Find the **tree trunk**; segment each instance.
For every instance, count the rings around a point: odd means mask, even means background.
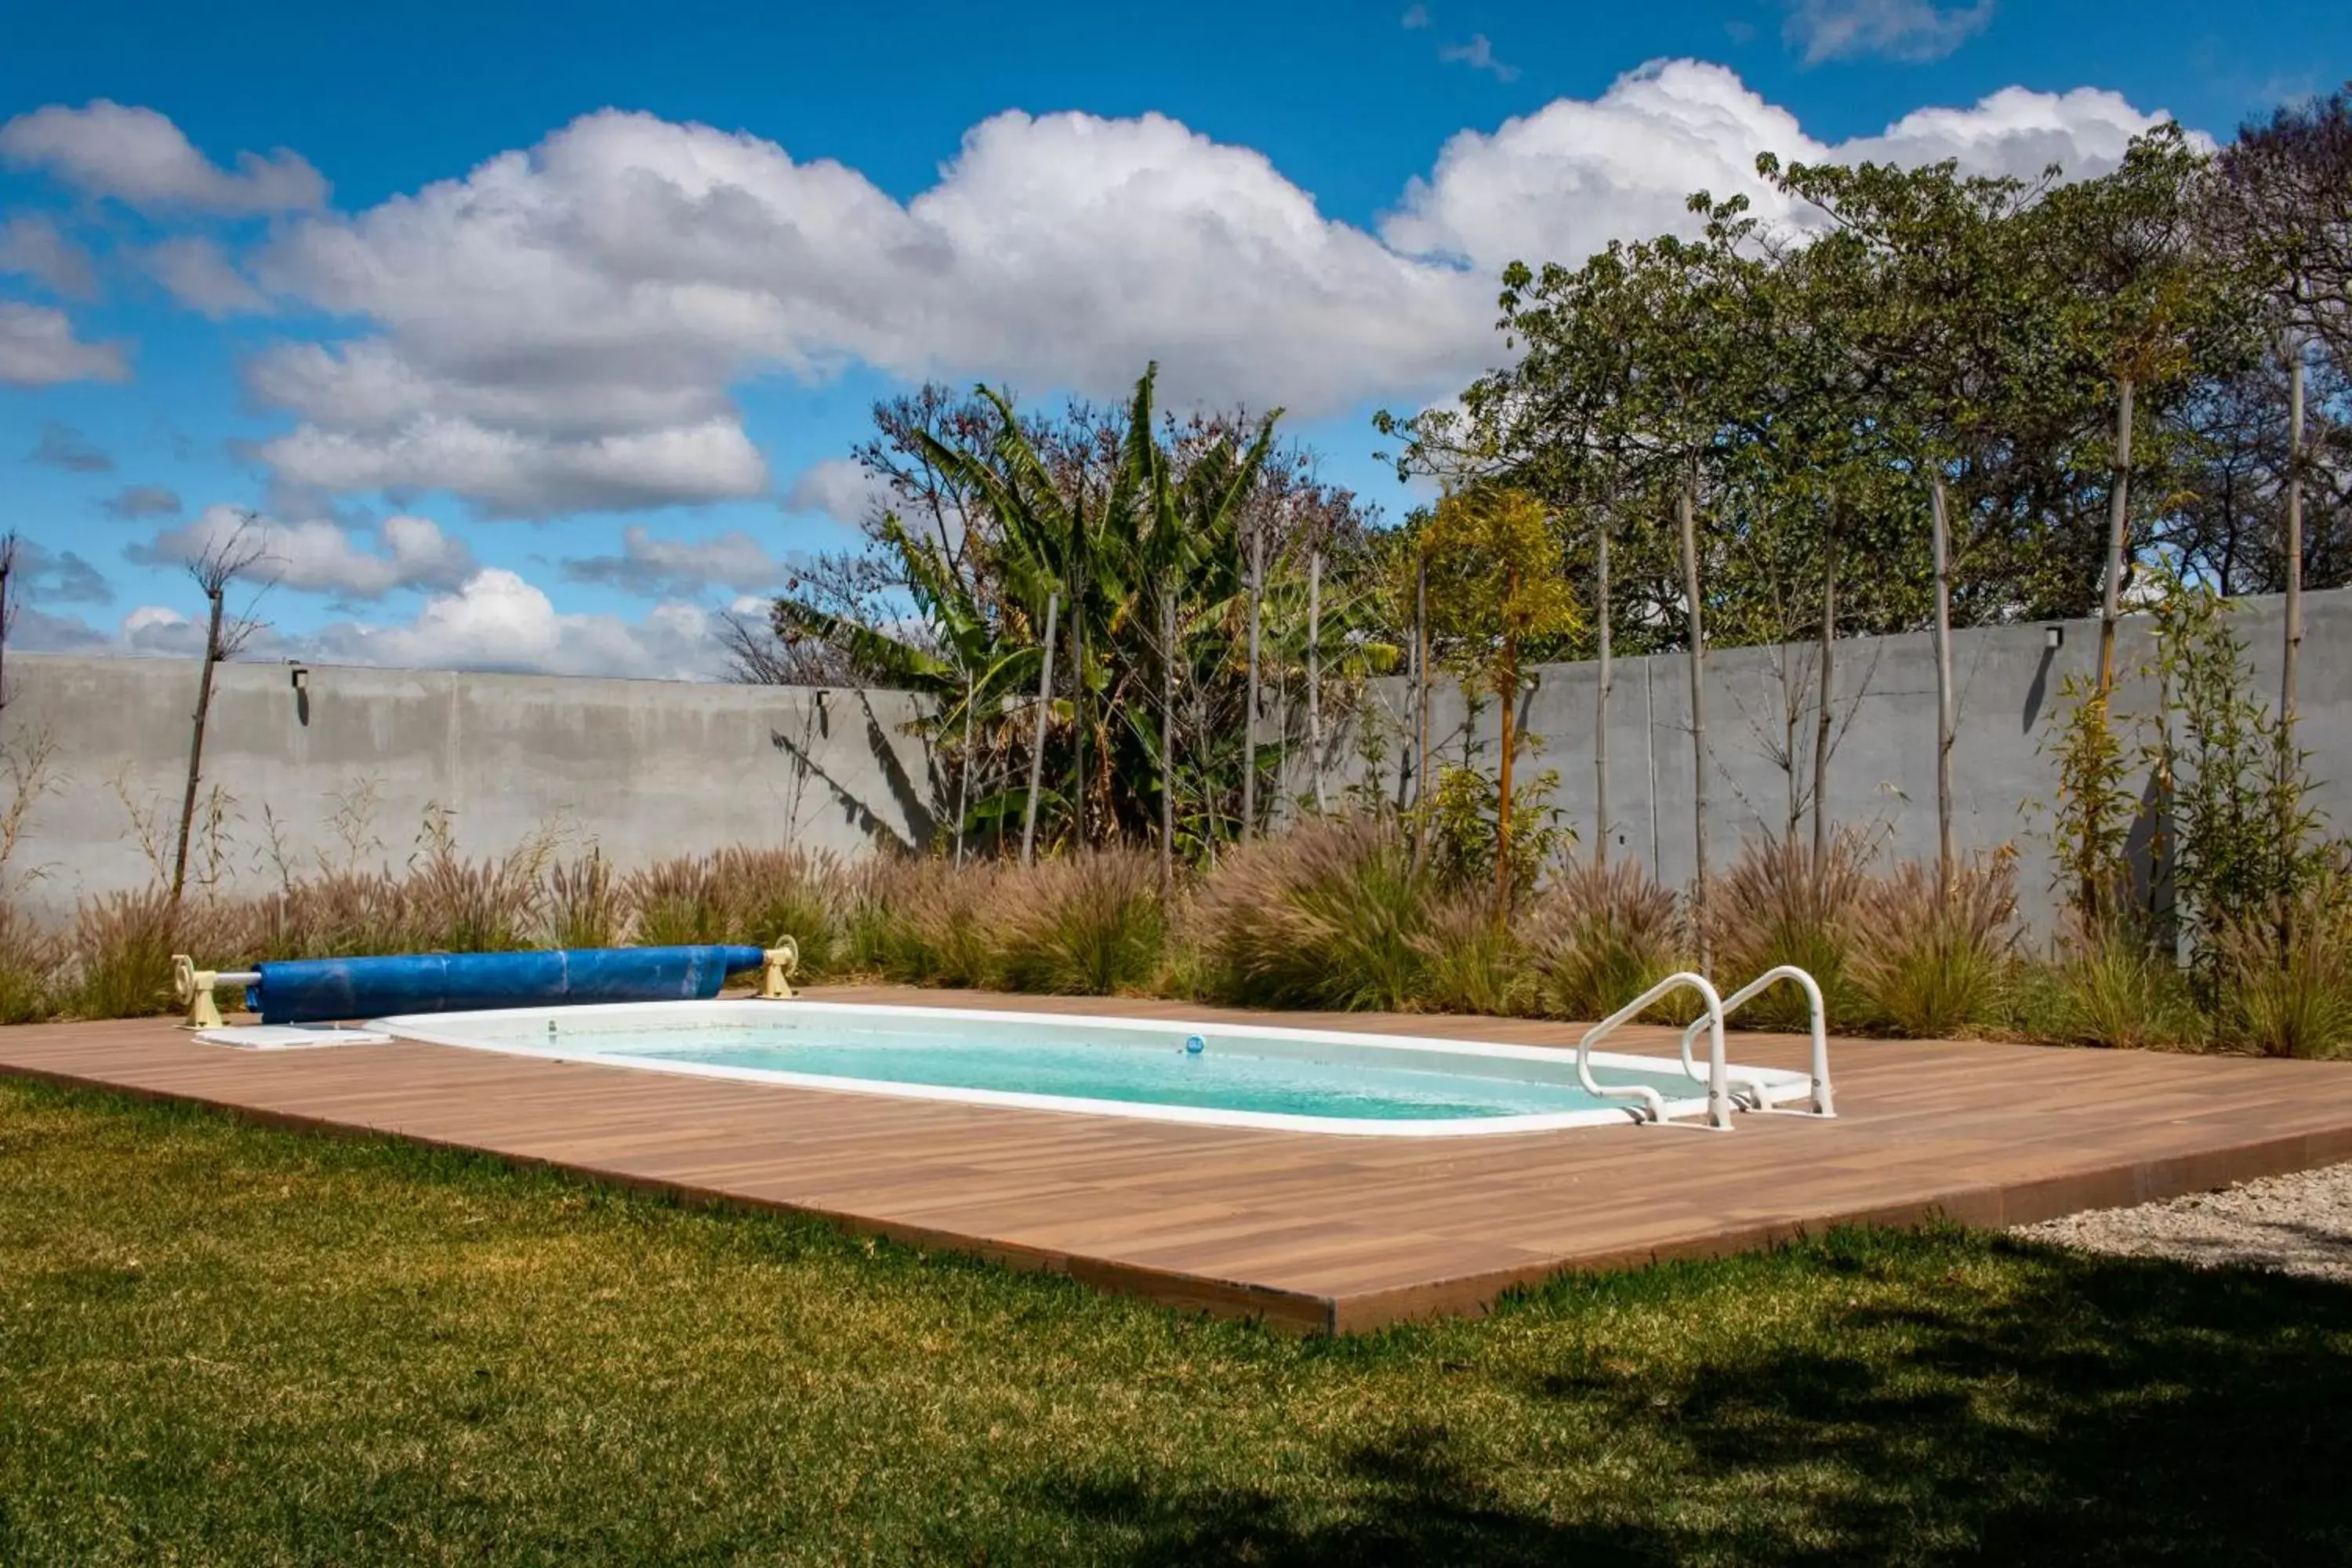
[[[2114,681],[2114,650],[2117,634],[2120,586],[2127,533],[2134,394],[2134,384],[2129,375],[2118,378],[2115,462],[2111,489],[2109,537],[2102,604],[2099,658],[2098,692],[2103,704],[2111,693]]]
[[[1312,795],[1318,816],[1328,812],[1324,783],[1324,762],[1320,704],[1320,597],[1321,557],[1319,550],[1309,555],[1308,639],[1307,670],[1307,739]]]
[[[956,815],[956,863],[960,868],[964,862],[970,775],[972,764],[971,735],[975,700],[974,682],[967,668],[966,676],[966,698],[961,755],[958,771],[958,787]]]
[[[1425,804],[1427,777],[1430,763],[1430,694],[1429,646],[1426,597],[1426,559],[1416,561],[1414,626],[1416,677],[1416,710],[1417,746],[1412,798],[1417,812]],[[1412,866],[1416,876],[1424,865],[1427,834],[1427,822],[1417,818],[1414,833]]]
[[[1954,877],[1952,754],[1954,741],[1954,712],[1949,605],[1950,575],[1948,503],[1943,476],[1938,470],[1931,475],[1931,503],[1935,588],[1934,647],[1937,668],[1937,799],[1938,846],[1937,862],[1939,899],[1948,899]]]
[[[1080,596],[1074,600],[1070,668],[1073,679],[1074,763],[1072,806],[1075,848],[1083,849],[1087,845],[1087,807],[1088,790],[1087,765],[1089,716],[1086,681],[1087,642],[1084,612],[1084,584],[1082,580]]]
[[[1502,651],[1502,662],[1496,685],[1502,709],[1500,725],[1501,758],[1499,763],[1496,837],[1496,918],[1498,925],[1507,920],[1511,903],[1511,804],[1515,744],[1516,644],[1507,637]],[[1516,597],[1517,581],[1515,573],[1511,585],[1512,597]]]
[[[2284,622],[2279,730],[2278,778],[2283,786],[2292,775],[2295,759],[2294,736],[2296,719],[2298,662],[2302,636],[2303,499],[2302,478],[2305,407],[2305,368],[2302,346],[2289,335],[2289,436],[2284,553]],[[2282,852],[2291,847],[2283,840],[2292,830],[2292,822],[2282,818]],[[2283,812],[2289,805],[2284,787],[2278,792]]]
[[[1712,973],[1709,896],[1707,778],[1708,752],[1704,701],[1705,640],[1696,530],[1697,468],[1694,459],[1686,469],[1680,499],[1680,540],[1687,612],[1688,664],[1694,770],[1694,879],[1692,895],[1693,923],[1701,973]]]
[[[1597,539],[1596,589],[1598,650],[1598,694],[1596,702],[1594,735],[1597,836],[1593,860],[1597,868],[1606,868],[1611,831],[1609,784],[1609,704],[1612,681],[1610,567],[1610,538],[1605,515]]]
[[[1824,567],[1818,657],[1818,693],[1811,776],[1811,815],[1812,860],[1816,879],[1826,877],[1829,851],[1827,790],[1832,736],[1832,709],[1834,692],[1834,668],[1839,561],[1835,527],[1835,505],[1831,508],[1831,526],[1824,541]]]
[[[1025,804],[1021,863],[1025,868],[1034,864],[1035,826],[1050,709],[1055,647],[1058,612],[1058,592],[1050,592],[1039,687],[1037,716]]]
[[[1175,726],[1176,655],[1176,595],[1171,584],[1161,584],[1163,668],[1160,753],[1161,781],[1160,796],[1160,896],[1164,913],[1172,911],[1174,805],[1175,788],[1173,739]]]
[[[1263,574],[1263,535],[1253,535],[1251,550],[1244,741],[1243,763],[1243,798],[1240,839],[1246,844],[1252,837],[1255,829],[1256,730],[1259,699],[1259,668]]]
[[[183,805],[177,830],[171,900],[176,907],[184,893],[193,816],[197,797],[215,668],[220,648],[225,592],[216,589],[210,594],[207,638],[200,669],[200,686],[193,719],[192,737]]]

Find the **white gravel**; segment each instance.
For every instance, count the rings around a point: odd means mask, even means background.
[[[2087,1212],[2014,1230],[2022,1237],[2109,1254],[2169,1258],[2204,1266],[2242,1266],[2352,1282],[2352,1164],[2342,1164],[2137,1206]]]

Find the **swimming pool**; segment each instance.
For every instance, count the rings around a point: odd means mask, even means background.
[[[1145,1019],[790,1000],[651,1003],[406,1016],[376,1020],[373,1026],[412,1040],[577,1062],[826,1090],[1178,1122],[1380,1136],[1461,1136],[1625,1123],[1637,1114],[1626,1101],[1590,1094],[1580,1081],[1573,1050],[1381,1035]],[[1601,1088],[1654,1089],[1671,1117],[1706,1110],[1705,1089],[1676,1059],[1594,1052],[1589,1060]],[[1752,1095],[1774,1105],[1806,1097],[1811,1082],[1802,1073],[1741,1067],[1737,1076]]]

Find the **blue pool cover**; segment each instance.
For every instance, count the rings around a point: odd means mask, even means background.
[[[256,965],[261,983],[247,989],[247,1005],[269,1025],[368,1018],[389,1015],[526,1006],[713,998],[729,973],[760,967],[763,952],[754,946],[696,945],[690,946],[390,956],[264,963]]]

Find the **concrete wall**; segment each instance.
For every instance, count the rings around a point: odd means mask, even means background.
[[[2016,846],[2024,912],[2042,927],[2054,909],[2046,834],[2055,772],[2041,751],[2066,676],[2095,673],[2098,638],[2095,620],[1963,630],[1953,638],[1957,740],[1953,754],[1956,842],[1963,851]],[[1889,857],[1932,859],[1936,853],[1936,676],[1929,635],[1843,640],[1833,661],[1829,805],[1832,822],[1866,826]],[[1819,674],[1813,647],[1796,646],[1712,650],[1706,664],[1711,855],[1717,872],[1731,864],[1744,841],[1785,828],[1792,789],[1809,803]],[[1692,877],[1694,775],[1687,659],[1676,654],[1616,660],[1609,707],[1610,850],[1647,861],[1673,886]],[[2307,752],[2328,832],[2352,831],[2352,590],[2306,595],[2297,738]],[[1596,832],[1595,664],[1542,666],[1521,703],[1521,721],[1543,743],[1520,767],[1559,772],[1556,803],[1586,846]],[[2268,598],[2240,601],[2231,618],[2250,647],[2256,694],[2276,703],[2283,602]],[[1465,739],[1464,699],[1450,682],[1433,693],[1433,749],[1459,758]],[[2139,664],[2154,651],[2146,618],[2126,618],[2119,639],[2119,668]],[[2153,711],[2157,695],[2149,679],[2126,680],[2117,698],[2119,715]],[[1403,681],[1381,681],[1374,697],[1391,725],[1401,722],[1411,701]],[[1475,730],[1489,763],[1499,734],[1498,712],[1489,700]],[[1779,763],[1793,704],[1797,756],[1793,774]],[[1381,773],[1392,794],[1404,756],[1393,742]],[[2063,626],[2063,646],[2047,647],[2047,625]]]
[[[200,833],[191,865],[236,889],[273,886],[278,856],[303,868],[346,860],[356,837],[366,863],[404,863],[428,812],[446,812],[461,853],[503,853],[536,833],[555,832],[583,849],[592,842],[621,866],[736,843],[860,849],[879,835],[920,844],[930,837],[932,785],[922,743],[903,732],[920,707],[911,695],[316,666],[299,692],[286,665],[231,664],[221,668],[207,735],[205,778],[228,792],[219,834]],[[0,723],[0,751],[20,773],[27,755],[45,749],[44,791],[31,805],[6,871],[19,903],[52,914],[89,894],[145,885],[153,874],[135,819],[148,819],[166,855],[183,790],[198,668],[182,661],[15,655],[5,664],[11,700]],[[0,806],[22,785],[0,778]]]
[[[314,667],[298,693],[284,665],[234,664],[221,669],[205,775],[229,792],[219,835],[199,834],[198,868],[246,889],[272,885],[278,856],[304,868],[350,855],[335,817],[361,803],[367,861],[404,862],[428,810],[445,811],[463,853],[502,853],[535,833],[555,831],[624,865],[730,844],[800,844],[850,853],[879,839],[926,843],[940,804],[925,747],[904,731],[921,704],[908,693],[803,689]],[[0,752],[15,766],[46,745],[45,779],[5,871],[18,902],[54,914],[86,895],[145,884],[152,875],[133,817],[167,836],[178,808],[197,671],[182,662],[13,655],[5,667],[13,700],[0,721]],[[1956,834],[1963,849],[2016,844],[2028,913],[2040,921],[2050,909],[2045,809],[2053,774],[2040,748],[2064,677],[2095,668],[2096,623],[2069,622],[2054,652],[2039,623],[1957,635]],[[1935,850],[1935,676],[1928,637],[1922,635],[1841,643],[1831,710],[1838,734],[1828,797],[1834,821],[1868,825],[1893,856],[1931,858]],[[1708,659],[1711,825],[1717,868],[1729,866],[1743,842],[1787,822],[1792,775],[1775,762],[1794,698],[1798,790],[1809,788],[1816,678],[1811,647],[1722,649]],[[1641,858],[1675,885],[1692,875],[1692,772],[1686,661],[1672,655],[1617,661],[1609,712],[1612,853]],[[2301,731],[2333,830],[2352,826],[2352,590],[2307,596]],[[1598,673],[1592,665],[1542,666],[1522,704],[1525,725],[1544,741],[1529,769],[1559,772],[1558,804],[1587,846],[1596,832],[1593,714]],[[2276,693],[2280,605],[2255,599],[2236,610],[2266,699]],[[1465,705],[1457,689],[1439,687],[1432,731],[1442,751],[1461,754]],[[1403,681],[1377,682],[1373,702],[1399,722],[1410,705]],[[2125,661],[2150,651],[2145,624],[2126,621]],[[1406,752],[1399,732],[1380,772],[1391,794]],[[2119,699],[2125,710],[2151,709],[2155,693],[2133,681]],[[1491,758],[1497,715],[1489,702],[1477,725]],[[16,790],[0,775],[0,810]]]

